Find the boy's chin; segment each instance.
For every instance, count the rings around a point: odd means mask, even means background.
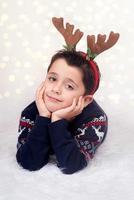
[[[54,106],[46,105],[46,106],[48,110],[48,111],[52,113],[62,109],[66,108],[66,106],[62,107],[64,106]]]
[[[63,109],[69,106],[65,105],[61,105],[57,104],[56,106],[56,104],[52,104],[49,102],[45,102],[45,104],[49,112],[52,112],[50,113],[57,111],[61,109]]]
[[[61,109],[61,108],[54,107],[50,106],[46,106],[49,112],[53,113],[54,112]]]

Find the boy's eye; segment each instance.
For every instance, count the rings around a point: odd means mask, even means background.
[[[71,90],[75,89],[70,85],[67,85],[67,88]]]
[[[48,77],[48,80],[53,81],[57,80],[56,79],[55,77]]]
[[[65,87],[70,90],[73,90],[75,88],[73,86],[69,84],[65,84]],[[56,81],[56,78],[54,77],[48,77],[48,79],[51,83],[52,82]]]

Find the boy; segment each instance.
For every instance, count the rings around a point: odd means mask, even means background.
[[[108,120],[106,114],[93,98],[93,95],[99,87],[100,75],[99,69],[96,63],[92,59],[103,50],[101,49],[96,52],[89,52],[88,48],[88,54],[75,51],[76,43],[79,41],[83,34],[78,29],[73,36],[72,32],[74,28],[69,24],[66,25],[66,29],[63,28],[63,19],[53,18],[53,22],[57,29],[64,35],[67,46],[67,50],[60,51],[53,56],[49,66],[45,80],[38,89],[36,93],[36,100],[23,110],[20,121],[19,129],[18,148],[16,156],[18,163],[26,169],[31,170],[37,170],[39,169],[48,163],[50,154],[55,154],[59,168],[66,174],[71,174],[86,167],[88,163],[94,156],[96,150],[105,139],[107,132]],[[114,34],[112,37],[112,47],[118,39],[119,36]],[[90,42],[90,50],[94,48],[95,45],[91,45],[91,38],[89,38]],[[101,38],[101,47],[104,42],[104,35]]]

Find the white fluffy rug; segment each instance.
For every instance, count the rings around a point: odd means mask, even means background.
[[[98,151],[94,159],[87,168],[79,172],[72,175],[66,175],[62,174],[53,162],[53,160],[46,166],[40,170],[35,172],[30,172],[25,170],[18,166],[15,159],[16,147],[17,136],[16,132],[10,132],[10,131],[1,133],[0,148],[0,200],[26,200],[30,199],[35,200],[54,200],[69,200],[79,199],[85,200],[89,199],[100,200],[121,200],[132,200],[134,195],[134,134],[132,134],[131,128],[128,124],[122,123],[123,117],[121,118],[124,114],[122,115],[113,118],[113,120],[109,119],[109,124],[110,126],[107,138],[103,144]]]

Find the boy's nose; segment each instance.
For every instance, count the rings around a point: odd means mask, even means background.
[[[52,89],[53,92],[59,94],[61,94],[61,85],[59,84],[55,84],[55,85]]]

